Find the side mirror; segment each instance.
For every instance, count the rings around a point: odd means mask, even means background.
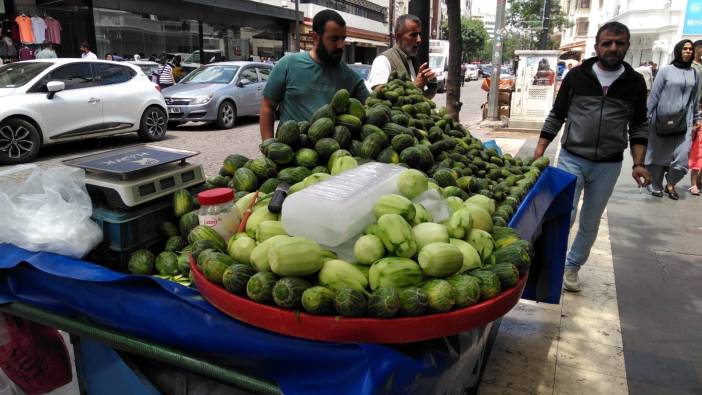
[[[65,83],[61,81],[49,81],[46,85],[48,93],[47,98],[52,100],[56,93],[61,91],[65,89]]]
[[[241,78],[237,84],[237,86],[242,87],[246,85],[252,84],[251,83],[251,81],[245,78]]]

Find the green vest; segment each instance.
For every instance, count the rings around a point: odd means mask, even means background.
[[[393,47],[383,52],[382,55],[386,57],[389,61],[391,65],[391,71],[397,71],[399,75],[402,72],[406,73],[407,77],[411,79],[411,73],[408,67],[410,60],[404,52],[394,45]]]

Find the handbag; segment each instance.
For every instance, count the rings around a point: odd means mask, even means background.
[[[695,82],[687,103],[681,110],[675,113],[660,115],[657,109],[655,122],[656,134],[661,137],[665,137],[685,134],[687,131],[687,109],[688,109],[696,91],[697,83],[697,72],[693,71]],[[684,95],[684,84],[681,90],[681,99]]]

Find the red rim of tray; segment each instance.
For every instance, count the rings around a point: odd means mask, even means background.
[[[215,307],[231,317],[251,325],[284,335],[312,340],[334,342],[393,343],[409,343],[453,335],[485,325],[503,316],[513,308],[521,297],[526,281],[527,275],[522,275],[515,286],[501,293],[496,297],[468,307],[444,313],[412,317],[401,317],[388,319],[366,318],[350,318],[335,316],[319,316],[258,303],[246,298],[231,293],[222,287],[206,279],[191,257],[190,264],[195,284],[204,298]]]

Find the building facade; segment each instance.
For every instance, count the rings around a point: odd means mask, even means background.
[[[109,53],[132,59],[136,53],[144,59],[166,53],[169,57],[178,54],[190,63],[207,63],[212,61],[260,59],[261,57],[278,59],[288,52],[295,51],[295,0],[50,0],[0,0],[0,19],[13,20],[22,14],[56,19],[60,24],[60,39],[55,45],[59,57],[79,57],[79,43],[86,41],[99,58]],[[389,46],[388,0],[300,0],[298,18],[300,25],[301,50],[311,50],[311,20],[317,12],[329,8],[339,11],[347,23],[347,62],[371,63],[377,52]],[[35,48],[41,43],[34,43]]]
[[[679,40],[686,38],[694,41],[702,39],[702,0],[664,0],[657,2],[646,0],[562,0],[561,5],[573,23],[573,27],[563,30],[561,40],[561,59],[573,58],[580,61],[595,55],[594,45],[597,30],[603,24],[612,21],[617,21],[626,25],[631,31],[630,47],[624,60],[634,66],[651,61],[661,66],[670,63],[674,46]]]
[[[317,12],[330,8],[336,10],[346,21],[347,32],[345,56],[346,63],[358,63],[371,64],[375,57],[390,46],[389,0],[300,0],[300,9],[304,14],[304,22],[301,28],[301,50],[308,50],[312,48],[312,19]]]

